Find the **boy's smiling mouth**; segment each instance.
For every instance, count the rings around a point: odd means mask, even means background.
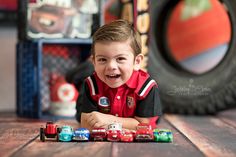
[[[110,75],[106,75],[107,78],[112,79],[118,78],[122,75],[118,74],[112,74]]]

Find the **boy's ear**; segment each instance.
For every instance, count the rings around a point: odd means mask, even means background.
[[[91,55],[89,59],[93,64],[94,66],[95,64],[95,59],[93,55]]]
[[[139,70],[141,67],[142,62],[144,57],[143,54],[140,54],[135,57],[134,65],[135,63],[134,68],[135,70]]]

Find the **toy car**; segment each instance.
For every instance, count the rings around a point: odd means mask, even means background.
[[[101,141],[105,140],[107,136],[107,132],[105,128],[96,128],[92,129],[90,134],[91,140],[97,141]]]
[[[127,130],[123,130],[121,136],[120,135],[120,140],[123,142],[132,142],[134,139],[135,131]]]
[[[58,141],[60,141],[67,142],[72,141],[73,135],[73,128],[70,126],[62,126],[60,132],[58,136]]]
[[[89,141],[90,137],[90,133],[88,129],[84,128],[79,128],[75,130],[73,134],[73,140],[78,141]]]
[[[153,135],[152,126],[146,123],[142,123],[138,124],[135,136],[135,140],[138,141],[153,141],[154,137]]]
[[[167,129],[154,129],[153,131],[154,137],[154,141],[159,142],[173,142],[173,135],[171,130]]]
[[[46,123],[46,127],[45,128],[43,127],[40,128],[40,139],[43,143],[45,141],[45,137],[50,138],[58,138],[58,133],[60,129],[61,128],[57,128],[59,127],[51,121],[49,121]]]
[[[120,123],[113,123],[109,125],[108,124],[107,139],[108,141],[112,141],[112,142],[116,141],[120,141],[121,134],[122,128],[122,124]]]

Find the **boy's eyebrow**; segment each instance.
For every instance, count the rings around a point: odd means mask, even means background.
[[[127,56],[129,55],[127,54],[119,54],[113,57]],[[107,56],[101,55],[95,55],[95,57],[106,57],[107,59]]]
[[[106,57],[103,55],[95,55],[95,57]]]

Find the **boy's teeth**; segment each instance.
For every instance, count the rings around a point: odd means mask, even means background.
[[[115,75],[106,75],[111,78],[116,78],[120,76],[117,74],[113,74]]]

